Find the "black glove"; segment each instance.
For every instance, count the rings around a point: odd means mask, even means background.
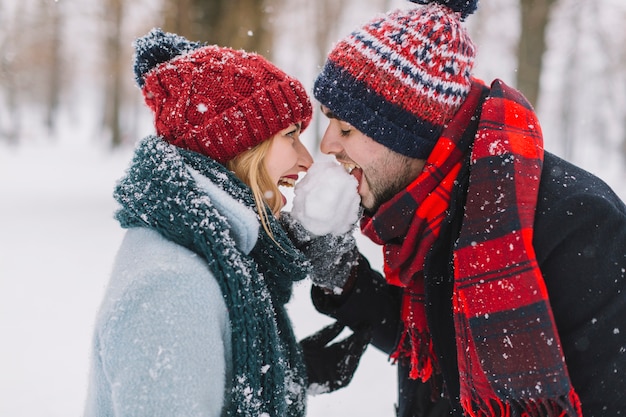
[[[367,328],[355,330],[351,336],[332,344],[328,344],[339,335],[346,325],[336,322],[300,341],[304,357],[308,378],[308,390],[310,395],[332,392],[346,386],[351,380],[358,366],[360,360],[371,339],[371,330]]]
[[[329,234],[317,236],[308,231],[288,212],[281,212],[280,222],[295,247],[301,251],[310,261],[312,268],[311,280],[314,284],[327,289],[335,293],[341,293],[343,287],[350,275],[352,268],[358,264],[359,254],[352,231],[338,235]]]

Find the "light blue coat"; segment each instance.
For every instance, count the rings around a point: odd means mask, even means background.
[[[173,243],[154,231],[141,228],[128,229],[117,255],[109,284],[96,321],[93,343],[92,363],[85,417],[155,417],[196,416],[209,417],[222,415],[232,377],[231,330],[228,313],[218,283],[208,268],[204,259],[187,249]],[[255,214],[196,172],[192,172],[197,182],[210,196],[214,204],[229,221],[234,238],[241,252],[249,253],[256,242],[259,225]]]

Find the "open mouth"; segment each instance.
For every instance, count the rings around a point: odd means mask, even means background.
[[[342,163],[342,165],[346,171],[347,171],[350,175],[355,168],[360,168],[357,164],[351,163]]]
[[[292,177],[281,177],[278,182],[278,186],[290,187],[294,187],[296,182],[296,179]]]
[[[359,184],[360,185],[363,173],[363,172],[360,166],[354,163],[341,162],[341,164],[348,173],[349,174],[356,178]]]
[[[298,175],[287,175],[289,176],[284,176],[279,178],[277,186],[282,187],[292,188],[295,186],[296,182],[298,179]],[[281,193],[281,195],[283,206],[287,204],[287,199],[285,195]]]

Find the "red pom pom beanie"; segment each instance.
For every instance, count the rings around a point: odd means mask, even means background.
[[[180,36],[153,29],[150,33],[134,42],[136,50],[134,67],[137,81],[142,90],[146,103],[154,113],[156,133],[173,145],[200,153],[223,163],[268,139],[291,124],[301,122],[303,130],[309,123],[312,116],[312,107],[306,91],[299,81],[289,76],[258,54],[212,45],[203,45],[191,42]]]
[[[462,24],[465,17],[475,10],[475,2],[463,1],[457,6],[450,2],[446,5],[431,3],[423,6],[397,10],[375,18],[337,43],[329,55],[327,61],[314,86],[314,96],[337,117],[349,123],[371,138],[396,152],[414,158],[427,159],[442,131],[466,98],[471,86],[471,73],[475,57],[475,47]]]

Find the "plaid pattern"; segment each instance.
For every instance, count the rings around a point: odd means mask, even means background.
[[[361,224],[362,232],[377,244],[384,245],[385,254],[384,273],[388,283],[405,288],[402,309],[405,330],[401,338],[398,350],[391,356],[395,360],[409,356],[412,365],[410,375],[414,379],[429,380],[433,369],[437,370],[426,322],[424,302],[424,282],[422,272],[425,257],[439,235],[441,222],[445,219],[450,200],[450,194],[462,164],[463,159],[473,140],[472,129],[466,129],[478,108],[485,88],[475,82],[467,98],[431,153],[420,176],[401,193],[388,202],[382,205],[374,217],[363,216]],[[469,133],[458,137],[449,136],[446,132],[465,132]]]
[[[425,256],[437,237],[450,202],[450,192],[468,146],[467,133],[476,131],[470,162],[470,179],[462,228],[454,253],[454,282],[453,303],[462,403],[465,412],[472,416],[510,416],[517,410],[528,416],[581,416],[580,402],[571,385],[543,279],[536,260],[532,244],[534,215],[543,159],[542,136],[538,122],[531,107],[520,93],[495,80],[481,108],[475,94],[482,89],[475,83],[466,101],[445,131],[428,160],[424,172],[403,192],[381,207],[374,217],[363,219],[362,230],[376,242],[385,245],[385,273],[389,283],[405,287],[402,316],[406,328],[394,357],[409,356],[413,368],[410,377],[427,380],[436,366],[435,359],[420,357],[432,354],[432,347],[419,346],[415,343],[430,343],[425,316],[423,270]],[[481,111],[477,130],[469,127],[476,108]]]

